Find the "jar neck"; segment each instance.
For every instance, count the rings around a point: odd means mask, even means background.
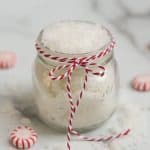
[[[54,66],[58,66],[66,63],[64,62],[58,62],[55,60],[49,58],[49,56],[52,56],[54,58],[61,58],[70,59],[75,58],[80,59],[87,57],[87,58],[90,57],[96,56],[96,55],[101,53],[99,52],[105,51],[110,48],[111,50],[112,51],[108,54],[99,59],[97,57],[96,60],[91,61],[94,62],[100,65],[106,64],[111,58],[112,60],[113,55],[113,51],[112,44],[114,47],[114,41],[111,33],[104,27],[102,27],[107,33],[110,38],[110,40],[102,46],[99,48],[89,52],[85,53],[67,53],[58,52],[57,50],[52,49],[44,44],[43,45],[42,39],[43,29],[40,33],[37,39],[36,44],[38,44],[38,50],[40,49],[42,51],[38,51],[38,53],[39,58],[44,64]]]
[[[45,60],[44,58],[39,55],[37,57],[42,64],[46,67],[52,66],[55,67],[61,65],[66,63],[63,63],[57,62],[53,60],[48,60],[50,61]],[[109,64],[109,60],[110,62],[113,58],[113,51],[110,52],[110,53],[101,59],[97,59],[92,62],[94,62],[98,64],[98,65],[102,65],[102,66],[107,64],[108,62]]]

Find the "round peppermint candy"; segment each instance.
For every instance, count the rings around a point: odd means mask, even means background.
[[[147,74],[143,75],[139,75],[134,78],[132,82],[132,84],[133,88],[137,90],[138,91],[150,91],[150,74]]]
[[[7,69],[12,67],[15,66],[16,62],[16,54],[14,52],[8,51],[2,51],[4,52],[0,52],[0,69]]]
[[[28,149],[33,145],[34,145],[37,140],[37,135],[36,131],[31,128],[27,126],[20,126],[18,127],[11,132],[10,137],[10,142],[18,149]]]

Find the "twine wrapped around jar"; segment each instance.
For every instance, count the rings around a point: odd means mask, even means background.
[[[49,77],[53,80],[62,80],[66,78],[67,79],[66,86],[66,91],[69,99],[70,109],[68,122],[67,135],[67,150],[71,150],[70,142],[71,140],[71,135],[74,135],[79,137],[79,139],[87,141],[104,142],[123,137],[124,136],[128,135],[128,134],[130,131],[130,129],[126,129],[125,131],[121,132],[116,135],[112,135],[104,137],[95,137],[93,138],[82,135],[80,133],[73,129],[73,123],[74,117],[82,99],[84,92],[85,88],[86,90],[86,85],[88,81],[88,74],[91,74],[102,77],[104,76],[105,70],[104,66],[98,65],[96,62],[96,60],[100,60],[109,54],[113,49],[115,44],[114,40],[112,40],[108,46],[102,51],[100,51],[96,54],[91,56],[76,58],[77,57],[71,58],[54,56],[48,53],[43,49],[41,48],[39,43],[35,43],[37,44],[35,45],[39,55],[47,59],[48,59],[61,63],[61,65],[57,66],[51,70],[49,72]],[[82,88],[79,93],[78,99],[75,101],[73,101],[73,98],[71,89],[71,85],[72,75],[76,68],[77,68],[80,67],[85,71],[85,74]],[[60,71],[64,69],[68,70],[64,73],[57,76],[55,75],[57,71]],[[98,71],[93,70],[92,67],[96,67]]]

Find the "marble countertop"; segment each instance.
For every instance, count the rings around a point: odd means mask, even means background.
[[[141,1],[121,0],[65,0],[62,1],[58,0],[53,1],[51,0],[28,0],[24,1],[16,0],[11,1],[7,0],[0,0],[0,17],[1,21],[0,26],[0,50],[11,50],[17,53],[18,61],[17,66],[10,70],[0,71],[0,146],[0,150],[14,150],[8,142],[8,136],[10,131],[15,127],[25,121],[36,129],[39,134],[39,138],[37,144],[31,149],[36,150],[65,150],[65,136],[62,134],[54,132],[35,118],[35,116],[26,121],[27,116],[31,115],[31,109],[35,110],[31,104],[32,100],[31,87],[31,76],[32,64],[36,55],[34,44],[37,35],[41,29],[48,24],[61,20],[85,20],[92,21],[103,24],[111,30],[117,42],[117,46],[115,49],[115,56],[118,61],[121,81],[120,90],[120,102],[124,101],[127,111],[129,108],[132,117],[132,111],[135,115],[134,118],[139,118],[131,120],[134,125],[139,127],[135,130],[136,134],[134,136],[134,127],[133,130],[133,135],[131,139],[130,137],[111,143],[96,143],[73,141],[73,150],[83,149],[90,150],[135,150],[148,149],[150,146],[148,131],[150,124],[150,93],[142,93],[134,91],[130,86],[130,82],[135,75],[141,73],[150,73],[150,13],[150,0],[145,0]],[[101,129],[91,132],[90,134],[96,134]],[[139,113],[135,113],[137,108]],[[142,130],[138,130],[141,126]]]

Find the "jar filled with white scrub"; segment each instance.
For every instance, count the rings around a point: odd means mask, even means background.
[[[103,51],[111,48],[112,36],[108,30],[104,27],[98,24],[93,23],[89,22],[75,21],[65,21],[50,25],[43,29],[40,33],[36,42],[39,44],[36,47],[38,51],[38,54],[35,60],[33,71],[34,97],[35,95],[35,105],[37,109],[39,118],[49,126],[58,130],[66,130],[68,123],[68,119],[70,111],[70,106],[68,97],[66,89],[67,78],[59,80],[53,80],[49,75],[50,70],[66,63],[66,58],[89,58],[94,55],[94,56]],[[87,131],[98,127],[108,119],[109,119],[115,110],[117,106],[118,80],[118,74],[116,66],[116,62],[113,56],[113,50],[110,50],[109,53],[100,59],[96,59],[92,62],[95,63],[99,66],[103,66],[105,69],[103,76],[95,75],[91,73],[87,73],[87,81],[85,89],[77,111],[75,114],[73,122],[73,128],[80,131]],[[73,101],[76,101],[81,90],[84,81],[85,75],[85,70],[86,66],[79,66],[72,72],[71,77],[71,85],[70,89],[72,93]],[[57,71],[56,76],[65,73],[68,68],[65,67]],[[89,68],[94,71],[99,71],[98,68],[94,65]],[[54,60],[62,60],[59,62]],[[49,59],[49,57],[53,58],[55,59]]]

